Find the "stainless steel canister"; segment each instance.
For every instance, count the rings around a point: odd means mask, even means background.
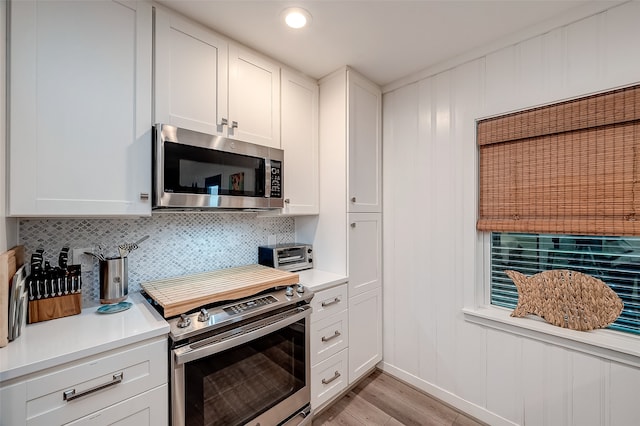
[[[99,261],[100,267],[100,303],[107,304],[117,303],[125,300],[128,296],[128,261],[127,257],[118,257],[116,258],[109,258]]]

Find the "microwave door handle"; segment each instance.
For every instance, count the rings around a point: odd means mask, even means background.
[[[265,197],[269,198],[271,195],[271,175],[272,171],[271,162],[269,159],[265,159]]]

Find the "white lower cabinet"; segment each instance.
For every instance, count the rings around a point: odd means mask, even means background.
[[[348,358],[349,332],[347,302],[347,283],[338,286],[317,292],[312,300],[311,331],[310,335],[311,343],[311,406],[314,411],[320,409],[347,388],[348,382]]]
[[[353,383],[362,377],[366,372],[375,367],[376,364],[382,360],[382,287],[349,298],[349,316],[349,333],[350,337],[349,348],[349,384]]]
[[[313,410],[317,410],[321,408],[347,388],[348,384],[348,349],[344,349],[326,360],[312,367],[311,372],[312,393],[311,400],[311,405]]]
[[[311,301],[312,312],[312,322],[317,322],[323,319],[348,309],[347,284],[343,284],[316,293]]]
[[[168,424],[167,415],[168,385],[166,384],[126,400],[67,424],[76,426],[87,425],[95,426],[99,425],[136,426],[147,426],[164,425]]]
[[[32,375],[0,389],[2,400],[2,426],[45,426],[70,424],[93,425],[168,425],[168,384],[167,340],[164,336],[110,351]],[[11,405],[5,405],[5,401],[11,401]]]
[[[317,322],[313,323],[311,337],[312,341],[315,342],[315,348],[311,353],[311,365],[314,365],[326,359],[339,351],[348,347],[348,313],[346,310]]]

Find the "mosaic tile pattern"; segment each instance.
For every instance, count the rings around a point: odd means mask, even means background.
[[[251,264],[258,262],[258,246],[267,244],[270,236],[275,236],[278,243],[294,242],[295,227],[293,218],[262,218],[253,213],[154,213],[151,217],[122,219],[68,219],[58,218],[36,219],[21,219],[19,226],[19,240],[25,247],[27,261],[37,248],[45,249],[45,259],[56,266],[60,249],[65,245],[71,248],[90,248],[97,252],[102,246],[105,256],[117,256],[117,246],[122,243],[132,243],[147,235],[151,236],[128,255],[128,284],[129,292],[139,291],[141,282]],[[83,289],[83,304],[92,305],[99,302],[99,263],[92,256],[81,255]]]

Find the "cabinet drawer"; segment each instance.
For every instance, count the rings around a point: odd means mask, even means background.
[[[69,426],[103,426],[112,425],[123,426],[127,425],[134,426],[166,426],[168,423],[168,385],[166,384],[136,396],[87,416],[67,424]]]
[[[318,292],[315,295],[311,302],[311,304],[313,311],[311,318],[311,323],[318,321],[341,311],[346,310],[348,305],[347,292],[347,283]]]
[[[26,408],[27,424],[31,426],[40,425],[63,424],[93,413],[144,392],[167,383],[167,341],[164,337],[151,342],[109,352],[54,371],[48,374],[41,375],[26,382]]]
[[[313,410],[318,410],[324,404],[339,394],[347,388],[348,382],[347,372],[348,362],[348,348],[311,368],[311,404]]]
[[[311,365],[313,366],[335,354],[348,346],[348,311],[342,311],[342,312],[311,324]]]

